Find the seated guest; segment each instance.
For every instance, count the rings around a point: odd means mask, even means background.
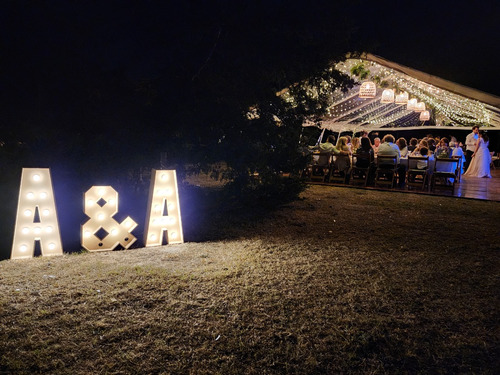
[[[349,147],[348,144],[349,140],[348,136],[343,136],[339,138],[336,145],[337,150],[342,151],[348,152],[349,151]]]
[[[361,137],[361,145],[356,152],[357,156],[355,162],[356,167],[361,168],[368,168],[367,184],[370,185],[373,183],[374,175],[376,167],[374,161],[374,153],[370,139],[367,137]]]
[[[436,159],[447,158],[451,158],[452,156],[452,150],[448,147],[449,142],[447,138],[443,137],[441,139],[434,155]],[[454,163],[447,164],[439,163],[438,167],[440,172],[448,172],[452,173],[455,172],[457,165]]]
[[[406,158],[408,155],[408,150],[407,146],[406,139],[401,137],[396,142],[396,144],[400,150],[400,155],[402,158]]]
[[[347,146],[348,138],[346,137],[340,137],[335,148],[339,153],[334,153],[335,157],[334,166],[341,172],[345,173],[346,177],[348,176],[348,172],[351,166],[350,155],[350,151],[348,145]]]
[[[315,150],[320,152],[319,158],[315,164],[321,167],[326,167],[330,165],[330,160],[333,155],[343,156],[349,157],[349,152],[342,150],[338,150],[336,146],[334,146],[335,141],[335,137],[333,135],[329,135],[326,142],[313,146],[308,146],[309,150],[313,151]]]
[[[455,157],[461,159],[461,174],[465,173],[464,172],[465,155],[462,148],[459,145],[459,143],[455,141],[454,143],[453,141],[449,143],[452,151],[452,157]]]
[[[397,156],[397,160],[399,164],[400,156],[400,151],[398,146],[394,143],[395,139],[394,138],[391,134],[387,134],[387,135],[383,137],[382,143],[380,145],[378,149],[378,155],[385,156]]]
[[[434,152],[435,152],[436,148],[436,143],[434,139],[433,138],[429,138],[427,139],[428,145],[428,147],[429,151]]]
[[[373,149],[370,141],[368,137],[364,137],[362,138],[361,139],[361,143],[360,147],[356,150],[358,157],[356,161],[356,167],[363,168],[368,168],[373,162],[374,158]]]
[[[421,148],[424,147],[428,149],[429,151],[428,144],[428,143],[426,139],[422,139],[418,144],[416,148],[414,149],[410,155],[413,156],[421,156],[420,151]]]
[[[352,139],[351,136],[347,135],[343,136],[346,138],[346,144],[350,147]]]
[[[374,155],[377,155],[379,147],[381,143],[380,138],[376,137],[375,139],[374,137],[374,142],[372,146],[374,153]]]
[[[448,145],[448,139],[443,137],[440,141],[435,151],[435,157],[438,158],[450,158],[452,153],[452,152]]]
[[[335,142],[335,136],[329,135],[326,142],[313,146],[308,146],[309,150],[314,151],[319,151],[320,153],[319,157],[316,164],[321,166],[325,166],[329,164],[331,156],[341,154],[341,152],[337,150],[336,146],[334,146]]]
[[[398,146],[394,142],[395,138],[390,134],[384,136],[383,140],[378,150],[378,156],[396,156],[398,165],[397,170],[398,170],[399,182],[398,184],[400,188],[404,187],[406,171],[406,166],[401,164],[400,163],[400,151]]]
[[[416,164],[417,169],[423,169],[427,167],[428,167],[429,174],[430,173],[431,173],[434,167],[434,157],[431,153],[429,156],[429,152],[426,147],[422,147],[420,150],[420,155],[418,155],[423,157],[428,156],[428,163],[422,160],[418,160]]]
[[[351,153],[355,153],[360,146],[360,138],[356,137],[353,137],[351,142],[350,149]]]
[[[409,152],[413,152],[417,146],[418,142],[419,141],[415,138],[411,138],[410,141],[410,145],[409,143],[408,150]]]

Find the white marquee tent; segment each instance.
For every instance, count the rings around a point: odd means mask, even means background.
[[[391,129],[406,130],[429,128],[446,128],[457,129],[479,125],[490,130],[500,130],[500,97],[454,83],[384,59],[370,54],[364,54],[359,57],[349,58],[335,66],[336,69],[350,76],[356,81],[356,85],[346,92],[335,90],[332,94],[332,102],[328,109],[328,114],[318,125],[322,128],[337,132],[350,131],[355,132],[362,129],[370,131]],[[407,93],[409,98],[423,106],[416,111],[406,104],[397,104],[393,102],[380,102],[385,89],[388,95]],[[360,90],[362,83],[367,81],[374,82],[377,90],[373,90],[374,98],[360,98]],[[356,75],[356,69],[361,66],[367,75],[362,79]],[[431,117],[427,120],[420,115],[424,106]],[[317,125],[319,123],[306,122],[304,126]]]

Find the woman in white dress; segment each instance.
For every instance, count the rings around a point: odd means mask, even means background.
[[[472,160],[464,176],[478,177],[482,177],[491,178],[490,170],[491,156],[488,149],[489,139],[484,131],[479,131],[479,138],[477,142],[475,151],[472,156]]]

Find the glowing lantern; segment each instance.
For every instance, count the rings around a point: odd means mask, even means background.
[[[40,169],[30,168],[23,168],[22,172],[20,189],[13,244],[11,255],[11,259],[31,258],[34,254],[34,249],[35,241],[39,241],[42,256],[61,255],[63,252],[58,223],[51,179],[49,168]]]
[[[169,244],[178,243],[183,243],[183,235],[176,175],[175,170],[154,170],[153,168],[152,173],[149,197],[148,212],[146,216],[145,235],[144,242],[146,247],[157,246],[161,246],[163,242],[164,232],[167,231],[167,241]]]
[[[426,109],[425,103],[423,102],[417,102],[415,106],[414,111],[419,112],[425,111]]]
[[[359,98],[375,98],[376,96],[376,87],[375,83],[370,81],[365,81],[367,82],[363,82],[360,88],[359,93]]]
[[[138,224],[128,216],[122,223],[118,223],[113,217],[118,211],[118,193],[110,186],[93,186],[85,193],[84,197],[85,213],[90,219],[81,226],[81,242],[82,246],[89,251],[107,251],[115,249],[119,244],[126,249],[130,247],[137,239],[131,232]]]
[[[395,100],[395,104],[403,105],[408,103],[409,95],[407,92],[403,92],[401,93],[396,95]]]
[[[390,89],[385,89],[382,94],[382,96],[380,102],[383,103],[393,103],[395,99],[394,90]]]
[[[430,120],[430,111],[426,110],[425,110],[421,112],[420,111],[420,115],[419,120],[422,121],[426,121]]]
[[[417,99],[413,98],[413,99],[408,100],[407,105],[407,110],[415,110],[417,103]]]

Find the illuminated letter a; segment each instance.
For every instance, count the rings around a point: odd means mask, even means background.
[[[176,174],[176,170],[158,170],[152,169],[147,215],[144,236],[144,242],[146,247],[157,246],[162,246],[164,233],[167,232],[167,242],[170,244],[179,243],[183,243],[183,236],[179,201]]]
[[[41,254],[45,256],[54,255],[62,255],[63,251],[62,247],[51,180],[50,171],[48,168],[23,168],[22,173],[19,197],[11,259],[29,258],[33,257],[35,241],[40,241]]]

